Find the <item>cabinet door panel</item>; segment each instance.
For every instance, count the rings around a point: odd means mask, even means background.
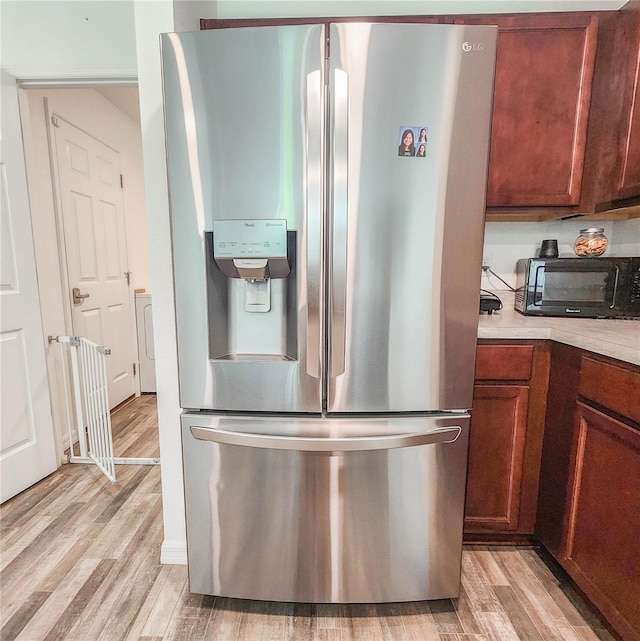
[[[487,206],[501,207],[516,206],[570,206],[579,204],[585,153],[589,105],[596,50],[597,18],[587,14],[508,16],[478,16],[458,18],[454,21],[470,24],[497,24],[499,28],[494,98]]]
[[[640,47],[637,42],[634,53],[635,62],[629,83],[631,89],[629,93],[630,107],[626,130],[622,130],[626,133],[621,142],[622,148],[622,168],[619,187],[617,196],[621,198],[640,195]]]
[[[599,19],[598,44],[593,84],[582,196],[584,206],[596,205],[640,195],[640,10],[626,10],[609,13]]]
[[[469,466],[465,518],[465,528],[467,532],[490,530],[516,530],[518,526],[529,390],[525,386],[499,385],[476,385],[475,390],[470,432]]]
[[[570,483],[571,497],[564,560],[565,566],[581,588],[621,633],[628,630],[630,639],[640,639],[640,610],[638,598],[640,591],[640,500],[640,432],[600,412],[578,403],[577,422],[577,437],[574,449],[574,473]]]
[[[571,346],[556,343],[552,345],[551,368],[549,382],[540,477],[535,534],[549,552],[557,558],[561,555],[564,527],[563,515],[566,507],[568,483],[575,417],[577,392],[579,383],[582,354],[581,350]]]

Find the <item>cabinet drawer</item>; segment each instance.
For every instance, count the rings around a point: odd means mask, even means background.
[[[533,355],[533,345],[480,345],[477,347],[475,377],[476,380],[503,380],[507,381],[518,380],[530,380]]]
[[[583,355],[581,366],[581,372],[578,393],[582,396],[640,424],[640,372],[629,368],[599,361]]]

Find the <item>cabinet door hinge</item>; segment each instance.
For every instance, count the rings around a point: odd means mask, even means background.
[[[120,185],[122,189],[123,187],[123,174],[120,174]]]
[[[135,377],[137,373],[137,366],[135,362],[133,364],[133,376]]]
[[[55,115],[51,115],[51,121],[53,125],[53,126],[58,127],[60,126],[59,123],[58,119]]]

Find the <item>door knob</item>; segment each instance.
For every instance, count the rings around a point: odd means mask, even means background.
[[[88,293],[82,294],[80,293],[80,289],[76,287],[72,289],[73,303],[76,304],[80,304],[82,303],[84,299],[89,298],[90,295]]]

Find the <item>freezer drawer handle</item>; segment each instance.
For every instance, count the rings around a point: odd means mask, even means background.
[[[461,433],[461,426],[450,426],[418,433],[380,436],[334,438],[329,437],[323,438],[301,437],[269,435],[230,431],[217,428],[211,428],[196,426],[190,426],[191,433],[196,439],[211,441],[224,444],[273,449],[318,452],[357,451],[378,450],[413,447],[434,444],[446,444],[455,442]]]

